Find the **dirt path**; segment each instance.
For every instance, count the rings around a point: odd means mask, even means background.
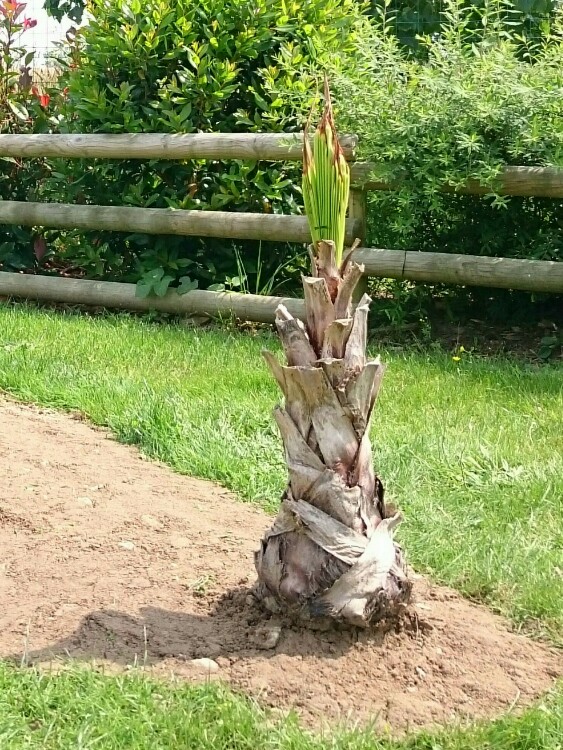
[[[0,400],[0,656],[41,662],[70,657],[116,665],[145,664],[155,673],[173,673],[192,680],[206,677],[190,660],[207,656],[219,664],[218,677],[280,709],[295,707],[309,725],[350,717],[353,721],[374,718],[394,731],[467,717],[496,715],[509,706],[529,703],[563,673],[563,655],[508,631],[504,621],[446,589],[430,586],[421,578],[417,585],[418,632],[389,633],[385,638],[300,633],[286,625],[276,648],[264,651],[259,626],[264,621],[248,594],[254,578],[252,555],[269,519],[261,511],[238,502],[220,487],[174,474],[80,421],[65,416]]]

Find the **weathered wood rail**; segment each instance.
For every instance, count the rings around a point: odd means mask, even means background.
[[[210,134],[206,133],[180,134],[36,134],[32,135],[10,134],[0,135],[0,157],[17,157],[74,158],[186,160],[194,159],[211,160],[243,160],[300,161],[302,157],[302,136],[298,134]],[[515,167],[504,168],[494,186],[495,190],[506,195],[563,198],[563,169],[555,167]],[[354,162],[357,136],[347,135],[339,139],[351,164],[352,183],[363,191],[396,189],[400,183],[390,183],[373,179],[374,165],[368,162]],[[447,192],[481,195],[489,194],[493,187],[470,180],[465,185],[456,187],[444,185],[442,189]]]
[[[0,223],[44,227],[115,231],[306,243],[311,240],[306,217],[297,216],[110,206],[0,201]],[[302,135],[298,134],[76,134],[0,135],[0,157],[33,158],[216,160],[238,160],[299,161],[302,157]],[[563,263],[555,262],[434,253],[385,250],[361,247],[355,251],[354,259],[364,264],[366,275],[427,282],[487,286],[541,292],[563,293]],[[219,314],[232,313],[238,317],[267,322],[272,320],[281,298],[199,291],[180,296],[172,289],[165,297],[142,300],[135,296],[135,285],[25,275],[1,272],[0,277],[0,295],[139,310],[158,309],[166,312]],[[505,167],[493,185],[482,185],[473,180],[459,186],[444,185],[441,190],[483,196],[493,190],[507,195],[563,199],[563,169],[552,167],[517,167]],[[367,190],[395,190],[400,183],[387,183],[373,179],[374,165],[355,161],[356,136],[343,136],[341,141],[351,166],[353,188],[350,195],[347,241],[365,238]],[[295,315],[301,312],[302,301],[283,299]]]
[[[300,161],[302,157],[302,138],[301,134],[207,133],[183,134],[134,133],[130,134],[34,134],[30,135],[10,134],[0,135],[0,156],[20,157],[129,159],[190,160],[245,160]],[[357,142],[356,136],[343,136],[340,140],[348,159],[352,159]]]
[[[51,302],[138,311],[153,311],[175,314],[235,317],[244,320],[269,323],[273,321],[276,308],[282,302],[295,317],[303,318],[304,304],[302,299],[238,293],[195,290],[180,296],[172,289],[163,297],[143,298],[136,296],[136,284],[78,279],[6,272],[0,272],[0,297],[16,297]]]
[[[55,228],[114,231],[151,234],[161,234],[253,240],[267,240],[305,243],[310,241],[310,233],[306,217],[275,214],[239,213],[220,211],[209,211],[131,207],[8,201],[0,201],[0,224],[14,224]],[[349,219],[347,230],[347,241],[352,243],[360,228],[359,220]]]
[[[487,286],[497,288],[507,288],[535,292],[546,292],[559,293],[563,292],[563,263],[555,261],[547,261],[426,252],[398,251],[368,248],[358,248],[353,256],[356,261],[364,264],[366,275],[376,276],[436,284],[441,283],[474,286]]]
[[[538,167],[508,166],[503,169],[493,185],[484,185],[475,180],[468,180],[464,185],[454,186],[445,184],[440,188],[444,192],[483,196],[492,193],[493,189],[499,193],[509,196],[532,197],[563,198],[563,168],[553,167]],[[379,190],[394,190],[400,186],[400,181],[392,183],[377,180],[373,178],[374,165],[368,162],[357,162],[351,165],[352,181],[359,187],[366,191]]]

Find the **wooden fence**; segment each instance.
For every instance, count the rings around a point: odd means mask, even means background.
[[[65,204],[0,201],[0,223],[57,228],[88,229],[271,241],[309,242],[310,238],[307,220],[301,216]],[[65,158],[148,159],[188,160],[192,159],[297,161],[302,158],[302,136],[282,134],[237,134],[11,135],[0,135],[0,157],[30,158],[35,157]],[[539,292],[563,293],[563,263],[450,254],[385,250],[360,247],[354,253],[354,259],[364,264],[366,275],[427,282],[487,286]],[[133,309],[157,309],[169,312],[204,313],[226,312],[248,320],[271,321],[281,298],[199,291],[180,296],[173,289],[163,298],[141,299],[135,296],[135,285],[34,276],[1,272],[0,277],[0,295]],[[351,166],[352,179],[346,239],[365,238],[367,190],[394,190],[398,186],[373,180],[373,164],[354,161],[355,136],[344,136],[341,141]],[[563,200],[563,168],[507,167],[494,188],[505,195],[546,197]],[[460,187],[443,186],[444,191],[483,195],[491,191],[491,187],[471,181]],[[298,315],[302,308],[302,301],[283,299]]]

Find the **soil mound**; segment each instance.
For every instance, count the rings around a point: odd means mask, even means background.
[[[301,632],[286,624],[266,620],[249,593],[254,580],[253,553],[270,519],[261,511],[238,501],[214,484],[179,476],[75,418],[0,400],[0,657],[43,663],[62,657],[113,664],[118,669],[135,663],[161,675],[173,673],[189,680],[222,679],[282,711],[294,707],[309,726],[349,719],[353,723],[371,721],[395,731],[473,717],[492,717],[511,707],[525,705],[548,688],[563,671],[563,654],[514,633],[503,619],[420,577],[415,586],[416,601],[411,626],[382,635]],[[192,663],[194,659],[212,659],[214,663]]]

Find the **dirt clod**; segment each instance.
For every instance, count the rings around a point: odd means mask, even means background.
[[[280,639],[282,628],[281,624],[274,622],[272,622],[257,629],[254,634],[254,642],[257,648],[265,650],[275,649]]]
[[[355,721],[376,720],[377,725],[394,731],[475,717],[492,717],[511,707],[525,705],[551,686],[555,677],[563,674],[563,654],[513,632],[501,617],[419,577],[415,582],[416,613],[397,630],[381,633],[303,631],[289,625],[277,631],[277,622],[260,609],[250,590],[254,582],[253,553],[271,520],[258,509],[242,504],[212,484],[177,475],[154,462],[140,461],[138,451],[118,444],[84,422],[47,411],[0,401],[0,602],[0,657],[41,664],[72,658],[124,668],[136,663],[165,678],[171,672],[190,681],[208,679],[210,674],[194,667],[192,659],[212,661],[218,667],[214,675],[279,710],[294,707],[308,725],[316,726],[350,717]],[[271,647],[257,645],[271,627]],[[85,496],[96,500],[92,505],[76,502]],[[135,550],[119,546],[128,541]]]

